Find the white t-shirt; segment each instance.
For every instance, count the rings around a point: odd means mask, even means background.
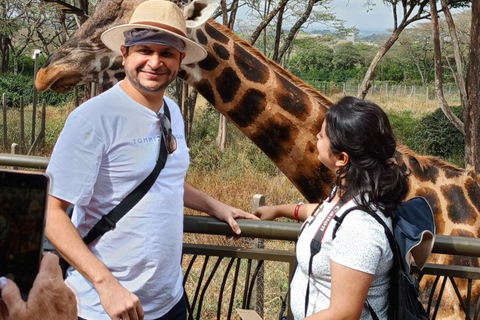
[[[380,319],[387,319],[389,282],[390,278],[389,274],[393,261],[393,255],[382,225],[367,213],[360,210],[354,210],[349,213],[341,224],[336,233],[336,237],[332,242],[332,235],[336,222],[333,218],[325,232],[320,251],[313,259],[312,274],[310,279],[309,302],[307,316],[328,308],[330,303],[331,289],[331,279],[330,260],[347,267],[374,275],[367,299],[370,304]],[[310,254],[310,243],[326,216],[336,204],[325,201],[317,215],[313,215],[303,223],[305,227],[298,240],[296,250],[298,265],[291,286],[291,308],[295,319],[303,319],[305,315],[305,302]],[[348,201],[335,216],[340,217],[347,209],[357,205],[352,201]],[[361,319],[371,319],[368,308],[364,306]],[[377,211],[378,214],[386,223],[392,229],[391,219],[384,216],[381,212]],[[345,308],[348,308],[349,299],[345,296]]]
[[[131,99],[118,85],[83,104],[71,113],[53,151],[47,171],[52,175],[51,195],[75,204],[72,221],[83,238],[101,217],[113,208],[150,174],[154,167],[159,153],[160,139],[160,121],[156,113]],[[145,313],[145,319],[153,319],[164,316],[183,296],[181,260],[183,236],[184,181],[189,164],[189,151],[185,140],[183,119],[178,106],[170,99],[165,97],[171,115],[172,129],[177,141],[177,150],[167,158],[166,165],[149,191],[117,224],[115,229],[108,232],[88,246],[94,255],[105,264],[122,285],[140,299]],[[88,319],[109,319],[100,302],[98,294],[93,285],[75,270],[70,268],[66,282],[73,288],[77,298],[80,317]],[[160,112],[164,112],[163,105]]]

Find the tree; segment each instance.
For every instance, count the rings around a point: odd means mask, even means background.
[[[417,27],[405,30],[399,38],[398,40],[401,53],[407,57],[415,66],[421,78],[422,84],[425,85],[428,83],[434,67],[433,50],[433,44],[431,28],[430,24],[422,24]]]
[[[365,74],[358,96],[363,99],[365,98],[371,85],[370,81],[379,63],[382,58],[394,44],[398,39],[403,30],[412,23],[424,19],[430,18],[429,5],[429,0],[382,0],[383,3],[391,7],[393,16],[394,23],[391,36],[384,45],[380,48]],[[470,1],[456,0],[450,0],[448,4],[451,7],[466,6]],[[399,18],[398,11],[402,11],[402,18],[399,24]],[[367,4],[371,4],[369,0],[367,0]]]
[[[430,6],[432,14],[432,30],[434,42],[435,68],[435,86],[439,105],[446,116],[455,126],[459,130],[465,135],[465,156],[466,167],[472,169],[476,174],[480,173],[480,132],[478,129],[480,125],[480,78],[478,74],[480,70],[480,59],[478,55],[480,52],[480,31],[479,27],[480,19],[480,6],[477,1],[472,1],[472,11],[470,41],[469,60],[466,78],[464,75],[463,68],[463,61],[455,23],[451,14],[446,0],[441,0],[441,4],[447,23],[453,48],[456,67],[455,79],[460,90],[460,94],[463,116],[463,122],[457,117],[453,113],[445,99],[443,93],[443,83],[441,66],[442,54],[440,43],[440,37],[437,6],[435,0],[430,0]]]

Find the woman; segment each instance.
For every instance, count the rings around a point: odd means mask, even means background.
[[[329,109],[318,136],[317,147],[320,161],[337,175],[330,197],[319,206],[315,204],[282,205],[269,207],[260,207],[255,214],[263,220],[272,220],[278,217],[285,217],[305,221],[297,243],[297,256],[298,266],[291,284],[291,308],[295,319],[371,319],[366,300],[380,319],[387,319],[388,309],[389,272],[392,266],[393,256],[383,227],[368,213],[374,210],[391,229],[391,215],[408,193],[408,180],[405,171],[395,163],[393,158],[396,148],[396,141],[386,114],[374,103],[350,97],[346,97]],[[311,247],[312,241],[316,234],[320,238],[324,230],[320,251],[312,257]],[[348,214],[340,225],[336,223],[348,210]]]

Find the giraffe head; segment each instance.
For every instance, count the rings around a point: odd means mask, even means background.
[[[107,48],[102,42],[100,37],[103,32],[114,26],[127,23],[138,4],[145,0],[103,1],[97,6],[94,14],[80,27],[70,39],[50,56],[39,71],[35,82],[36,88],[41,91],[51,89],[58,92],[67,92],[75,86],[93,81],[100,84],[107,89],[117,82],[123,79],[125,75],[123,69],[121,56]],[[182,8],[187,25],[188,31],[204,24],[213,13],[216,8],[215,0],[171,0]]]

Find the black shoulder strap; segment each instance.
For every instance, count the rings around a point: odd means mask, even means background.
[[[164,167],[167,159],[168,154],[165,141],[162,137],[159,151],[159,155],[155,166],[152,172],[132,191],[115,207],[107,214],[102,217],[88,233],[83,239],[84,243],[88,245],[107,232],[115,227],[116,223],[134,207],[144,196],[155,182],[159,174]],[[170,113],[166,102],[164,102],[164,109],[165,115],[171,123]]]

